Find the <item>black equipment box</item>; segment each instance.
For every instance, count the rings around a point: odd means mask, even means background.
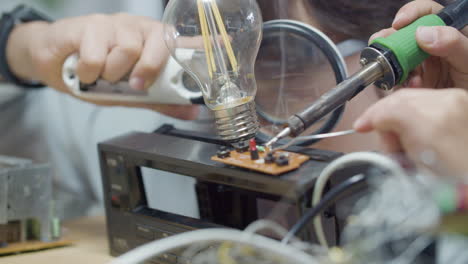
[[[242,229],[252,222],[264,216],[259,213],[266,204],[287,208],[288,212],[282,212],[290,218],[286,225],[293,223],[309,208],[315,180],[325,166],[342,154],[332,152],[301,148],[290,148],[289,150],[310,156],[310,160],[298,169],[280,176],[271,176],[214,162],[210,159],[224,143],[216,139],[202,135],[197,135],[192,132],[177,130],[170,126],[166,126],[154,133],[130,133],[99,144],[99,152],[102,174],[107,221],[108,236],[111,254],[117,256],[150,241],[190,230],[222,226]],[[193,178],[196,182],[195,187],[200,217],[197,219],[155,209],[149,207],[145,188],[152,188],[143,184],[142,168],[150,168],[157,171],[165,171]],[[332,209],[324,212],[324,226],[329,242],[334,244],[339,238],[340,223]],[[181,258],[179,252],[172,252],[151,261],[155,263],[189,263],[190,261]],[[300,235],[306,239],[315,241],[312,232],[307,231]]]

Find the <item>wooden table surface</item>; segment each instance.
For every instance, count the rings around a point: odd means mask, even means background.
[[[68,247],[53,249],[37,252],[5,257],[0,257],[0,264],[74,264],[95,264],[108,263],[112,258],[109,254],[105,224],[105,217],[98,217],[86,218],[64,223],[63,234],[64,238],[76,241],[73,245]]]

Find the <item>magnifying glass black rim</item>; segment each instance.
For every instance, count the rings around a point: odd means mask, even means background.
[[[314,44],[321,50],[329,62],[332,66],[337,84],[343,82],[347,77],[347,72],[346,65],[344,65],[340,56],[335,48],[331,46],[329,42],[321,35],[315,31],[309,26],[293,20],[286,20],[283,19],[279,20],[274,20],[266,22],[263,27],[264,40],[268,40],[268,34],[279,33],[291,33],[295,35],[300,36]],[[345,104],[332,112],[322,126],[312,134],[319,134],[331,132],[340,120],[345,110]],[[277,124],[278,120],[270,116],[262,110],[260,106],[257,104],[257,114],[270,123]],[[257,138],[266,143],[271,137],[259,131]],[[318,140],[309,140],[297,145],[300,146],[308,146],[320,141]],[[278,143],[281,144],[286,144],[288,140],[283,140]]]

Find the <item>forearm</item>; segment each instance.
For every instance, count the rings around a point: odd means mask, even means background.
[[[30,49],[31,43],[35,41],[40,34],[43,34],[44,30],[48,26],[48,22],[32,22],[28,23],[17,25],[11,33],[7,43],[6,55],[8,64],[13,74],[19,78],[25,80],[40,80],[40,79],[32,61],[32,52],[41,52]]]

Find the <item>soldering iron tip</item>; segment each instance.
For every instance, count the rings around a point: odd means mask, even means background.
[[[291,129],[289,128],[285,128],[268,142],[267,141],[266,147],[272,149],[273,145],[277,143],[280,139],[284,138],[290,135],[291,131]]]

